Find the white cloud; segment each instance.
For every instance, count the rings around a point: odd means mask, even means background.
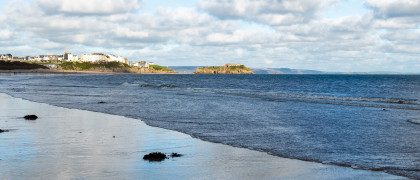
[[[222,19],[240,19],[254,21],[270,25],[283,25],[299,23],[304,23],[317,17],[319,11],[334,4],[337,0],[282,0],[283,1],[277,0],[200,0],[199,5],[203,10],[207,11],[211,14]]]
[[[13,32],[7,29],[1,29],[0,32],[0,41],[3,40],[8,40],[12,38],[13,34]]]
[[[200,9],[192,8],[158,8],[155,13],[143,13],[137,11],[140,6],[140,1],[124,0],[127,4],[122,3],[107,9],[90,6],[91,1],[84,5],[74,5],[67,9],[63,9],[65,3],[77,1],[65,0],[61,1],[45,0],[26,1],[20,0],[12,0],[0,14],[0,22],[5,26],[0,31],[0,48],[19,56],[60,53],[66,48],[75,53],[88,53],[97,52],[112,53],[125,56],[132,60],[151,60],[164,65],[220,65],[230,62],[238,62],[253,66],[287,67],[291,68],[336,71],[392,70],[397,60],[404,59],[399,65],[403,71],[417,72],[420,42],[416,42],[420,37],[417,16],[413,15],[395,16],[379,16],[383,12],[370,1],[371,12],[364,14],[344,16],[330,19],[322,17],[322,11],[334,4],[337,0],[302,0],[298,1],[284,0],[251,0],[203,0],[199,2]],[[117,3],[117,1],[99,1],[103,4]],[[78,10],[85,6],[86,11]]]
[[[36,5],[46,12],[53,13],[79,14],[94,14],[92,15],[106,14],[125,13],[139,10],[141,1],[139,0],[36,0]]]
[[[376,14],[377,15],[383,18],[401,17],[412,16],[420,16],[420,1],[416,0],[366,0],[366,5],[374,9]]]

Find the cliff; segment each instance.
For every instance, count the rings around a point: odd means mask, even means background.
[[[25,70],[42,69],[47,69],[49,68],[41,65],[29,63],[17,61],[5,61],[1,60],[0,63],[0,70]]]
[[[126,64],[118,63],[119,62],[97,63],[91,63],[85,62],[81,63],[77,62],[66,62],[58,65],[65,71],[69,71],[88,72],[92,73],[96,72],[101,73],[128,73],[151,74],[173,74],[178,73],[172,70],[172,69],[157,65],[150,65],[150,67],[146,68],[131,67]]]
[[[241,64],[227,64],[224,66],[217,66],[207,67],[197,68],[194,72],[194,74],[254,74],[251,69]]]

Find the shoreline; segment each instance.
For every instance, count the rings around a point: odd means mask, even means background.
[[[67,70],[62,70],[42,69],[33,69],[31,70],[0,70],[0,74],[179,74],[177,73],[167,73],[155,72],[140,73],[130,72],[120,72],[114,71],[116,72],[110,71],[87,71]]]
[[[18,179],[55,177],[74,178],[126,178],[130,179],[159,177],[163,179],[177,177],[184,179],[200,178],[209,179],[270,179],[274,178],[291,179],[343,179],[347,178],[380,179],[404,179],[404,177],[378,172],[363,170],[358,170],[350,168],[278,157],[263,152],[203,141],[179,132],[149,126],[140,120],[114,115],[75,109],[70,109],[24,100],[0,92],[0,128],[10,132],[0,133],[0,164],[2,168],[0,178]],[[176,152],[184,155],[183,157],[175,158],[155,163],[142,160],[143,155],[157,151],[168,153]],[[21,117],[28,114],[35,114],[40,117],[35,121],[25,121]],[[56,168],[41,168],[37,166],[54,167]],[[16,173],[16,169],[22,170]]]

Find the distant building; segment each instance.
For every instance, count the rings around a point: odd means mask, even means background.
[[[13,60],[16,61],[23,61],[26,59],[23,57],[13,57]]]
[[[60,55],[42,55],[38,56],[43,60],[41,61],[48,61],[59,60],[59,57],[63,57]]]
[[[84,62],[95,62],[93,63],[102,62],[106,62],[107,58],[104,54],[100,53],[94,53],[90,54],[82,54],[81,57],[81,61]]]
[[[144,67],[148,67],[149,64],[146,63],[146,61],[139,61],[137,62],[136,62],[132,65],[135,67],[141,67],[139,68]]]
[[[73,55],[72,53],[68,53],[67,56],[64,56],[64,60],[74,62],[74,61],[78,61],[79,59],[77,55]]]
[[[128,63],[128,60],[126,58],[119,56],[112,55],[108,54],[110,55],[106,55],[106,61],[109,62],[117,62],[124,63]]]
[[[63,57],[63,60],[68,61],[74,62],[79,60],[78,56],[76,55],[71,54],[73,53],[67,53],[67,49],[66,48],[65,53]]]
[[[0,60],[13,60],[13,56],[10,54],[0,54]]]
[[[225,65],[228,67],[232,67],[239,66],[243,66],[244,64],[230,63]]]
[[[25,59],[25,61],[35,61],[35,57],[26,56]]]
[[[35,56],[34,61],[42,61],[44,59],[40,57],[36,57]]]

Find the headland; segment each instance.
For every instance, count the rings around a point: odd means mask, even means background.
[[[224,66],[216,66],[197,68],[194,72],[194,74],[254,74],[251,69],[242,64],[227,64]]]

